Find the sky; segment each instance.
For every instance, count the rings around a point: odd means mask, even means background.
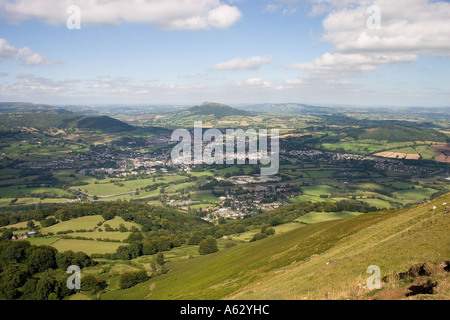
[[[0,101],[15,101],[50,104],[150,104],[171,104],[194,105],[207,101],[231,104],[254,103],[296,103],[330,105],[405,106],[450,106],[450,1],[420,0],[104,0],[0,0]]]

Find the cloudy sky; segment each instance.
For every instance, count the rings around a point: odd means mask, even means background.
[[[422,0],[185,0],[0,0],[0,101],[22,101],[53,104],[194,104],[211,101],[233,104],[241,103],[290,102],[318,104],[421,106],[450,106],[450,1]]]

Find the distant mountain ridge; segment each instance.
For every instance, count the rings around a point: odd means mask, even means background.
[[[185,111],[189,116],[198,115],[213,115],[216,119],[220,119],[229,116],[255,116],[256,114],[248,111],[242,110],[223,104],[211,102],[205,102],[199,106],[195,106]]]
[[[65,109],[47,105],[37,105],[29,103],[0,103],[0,126],[2,130],[25,127],[30,128],[34,128],[40,130],[47,130],[51,128],[66,129],[80,129],[98,131],[110,133],[135,130],[133,126],[108,116],[89,116],[77,114]]]

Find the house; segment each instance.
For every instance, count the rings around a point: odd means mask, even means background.
[[[36,235],[36,232],[32,231],[33,232],[28,232],[24,234],[17,234],[12,236],[11,240],[21,240],[26,239],[32,237]]]

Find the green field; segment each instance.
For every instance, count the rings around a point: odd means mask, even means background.
[[[95,216],[86,216],[69,220],[67,221],[63,221],[54,225],[50,226],[51,227],[42,228],[41,231],[44,234],[52,233],[56,234],[57,232],[64,231],[72,230],[74,231],[83,229],[87,230],[91,230],[95,228],[100,221],[101,223],[104,219],[101,216],[97,215]]]
[[[443,202],[450,202],[450,196],[448,195],[433,202],[409,209],[392,212],[378,212],[359,215],[351,218],[320,222],[305,226],[262,240],[225,249],[213,254],[186,259],[175,260],[167,264],[170,273],[153,278],[130,289],[111,291],[101,295],[100,299],[250,299],[275,299],[279,300],[292,299],[361,299],[372,293],[368,288],[357,290],[359,284],[364,283],[368,277],[366,271],[369,265],[377,265],[381,269],[382,277],[407,270],[414,264],[426,262],[440,263],[449,256],[450,231],[450,216],[444,214]],[[447,299],[449,294],[442,279],[435,292],[430,298]],[[403,283],[383,283],[382,291]],[[431,210],[432,205],[440,205],[438,210]]]
[[[42,200],[38,198],[18,198],[18,199],[15,203],[15,205],[38,205],[42,203],[45,204],[45,203],[58,204],[66,204],[68,201],[68,199],[63,199],[59,198],[55,199],[49,198],[42,199]],[[0,206],[9,206],[12,200],[16,200],[12,198],[0,198]]]
[[[0,188],[0,193],[2,197],[9,198],[15,198],[17,197],[19,193],[26,194],[35,194],[52,193],[56,195],[57,197],[61,197],[72,198],[73,196],[74,195],[64,190],[58,188],[36,187],[29,187],[31,188],[23,187],[18,187],[14,186],[16,187],[4,187]]]
[[[326,149],[337,151],[353,152],[354,153],[367,155],[396,148],[400,148],[410,146],[414,144],[414,141],[406,142],[388,142],[386,141],[382,142],[366,140],[362,140],[354,142],[347,142],[327,143],[323,143],[322,146]]]
[[[55,248],[60,252],[68,251],[71,250],[75,252],[79,252],[80,251],[84,252],[89,255],[94,254],[114,253],[120,245],[124,245],[121,243],[110,242],[98,241],[87,240],[67,239],[61,239],[51,244],[51,246]]]
[[[331,202],[335,200],[330,199],[331,193],[337,190],[335,187],[327,185],[315,185],[313,186],[307,186],[301,187],[302,194],[298,196],[293,197],[289,199],[292,203],[293,202],[312,201],[317,202],[323,201],[327,202]],[[326,194],[327,198],[323,198],[319,196]]]
[[[156,183],[163,183],[167,184],[171,183],[180,182],[187,178],[179,175],[167,176],[157,178],[153,182],[153,178],[141,179],[130,180],[120,179],[107,179],[91,181],[88,185],[79,186],[74,188],[90,195],[104,196],[122,194],[135,191],[138,189],[148,187],[146,186],[151,186]],[[123,186],[118,185],[123,183]]]
[[[344,211],[342,212],[312,212],[308,213],[297,219],[296,220],[296,221],[305,223],[309,224],[314,223],[326,221],[338,219],[344,219],[353,217],[358,215],[362,213],[356,212],[352,212]]]
[[[392,193],[394,197],[398,198],[400,200],[404,203],[417,203],[421,201],[429,199],[431,195],[437,191],[437,190],[431,188],[415,187],[415,189],[411,189],[396,191]]]

